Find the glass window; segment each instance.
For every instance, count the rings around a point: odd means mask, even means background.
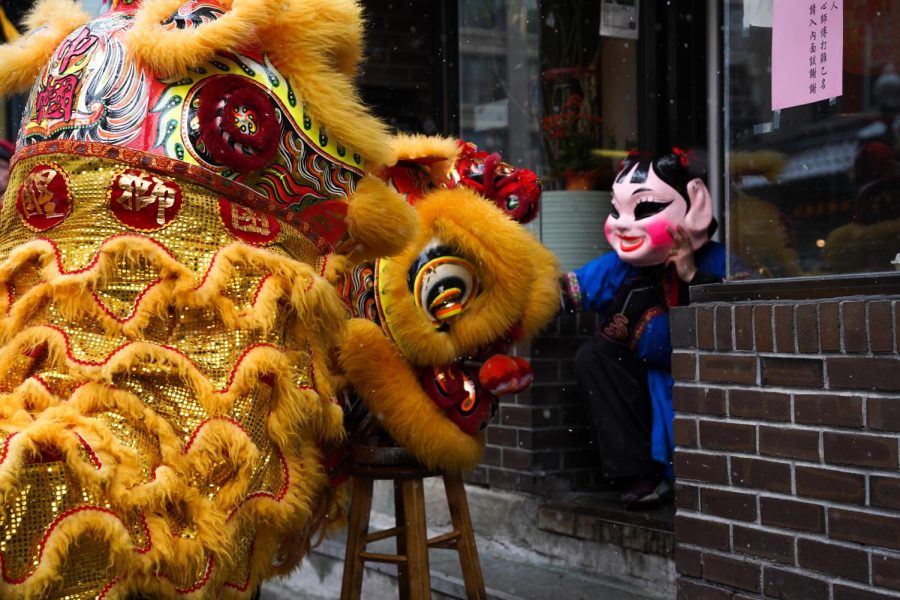
[[[759,278],[889,271],[900,249],[900,73],[900,47],[893,39],[900,24],[900,3],[889,0],[771,0],[727,0],[724,5],[725,87],[725,174],[728,188],[727,221],[729,249]],[[787,18],[787,9],[801,9],[800,17]]]
[[[498,151],[510,162],[539,171],[541,160],[540,144],[534,142],[538,132],[539,109],[538,90],[539,17],[537,0],[461,0],[459,7],[460,136],[491,152]]]

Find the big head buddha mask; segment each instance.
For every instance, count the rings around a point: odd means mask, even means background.
[[[681,226],[688,232],[694,250],[698,249],[709,240],[710,228],[713,221],[711,196],[703,180],[690,174],[687,154],[675,148],[673,153],[654,158],[631,155],[625,160],[612,188],[612,206],[605,225],[605,234],[610,245],[623,261],[638,267],[651,266],[664,263],[674,243],[669,231]]]

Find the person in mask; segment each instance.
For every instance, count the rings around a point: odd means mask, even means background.
[[[653,158],[633,152],[624,160],[612,188],[612,207],[605,225],[605,235],[613,251],[561,277],[563,307],[570,311],[591,310],[601,315],[601,326],[598,334],[580,346],[575,359],[580,394],[589,415],[604,477],[624,490],[620,500],[631,509],[654,506],[672,499],[672,378],[668,312],[671,307],[687,304],[689,286],[723,281],[727,256],[723,245],[709,240],[716,227],[710,194],[705,183],[692,169],[692,157],[676,147],[671,152]]]

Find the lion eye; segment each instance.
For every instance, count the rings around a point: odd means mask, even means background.
[[[428,317],[437,328],[463,312],[477,292],[478,282],[477,270],[473,264],[446,246],[433,245],[421,253],[410,270],[408,283],[416,304]]]

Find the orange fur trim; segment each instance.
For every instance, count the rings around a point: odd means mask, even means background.
[[[358,319],[350,319],[340,349],[340,364],[373,414],[378,415],[381,424],[393,439],[408,449],[427,467],[456,472],[471,469],[480,462],[484,447],[483,439],[465,434],[454,424],[439,413],[431,399],[424,394],[412,369],[407,361],[388,340],[374,323]]]
[[[0,87],[0,95],[18,92],[30,87],[61,42],[78,27],[88,22],[90,18],[75,0],[41,0],[25,19],[26,33],[12,42],[0,46]]]
[[[135,17],[133,26],[125,35],[125,43],[140,63],[155,73],[169,78],[185,74],[190,68],[199,66],[214,58],[216,52],[237,52],[243,48],[255,46],[258,41],[258,29],[262,24],[271,22],[274,17],[272,3],[265,0],[230,0],[222,3],[230,10],[216,20],[197,27],[184,30],[168,30],[163,28],[162,21],[172,14],[183,4],[183,0],[144,0]]]
[[[416,230],[417,222],[415,213],[402,196],[375,177],[369,176],[360,181],[350,203],[347,219],[348,228],[354,247],[342,250],[342,254],[346,254],[351,261],[358,262],[380,256],[389,256],[400,252],[409,242]]]

